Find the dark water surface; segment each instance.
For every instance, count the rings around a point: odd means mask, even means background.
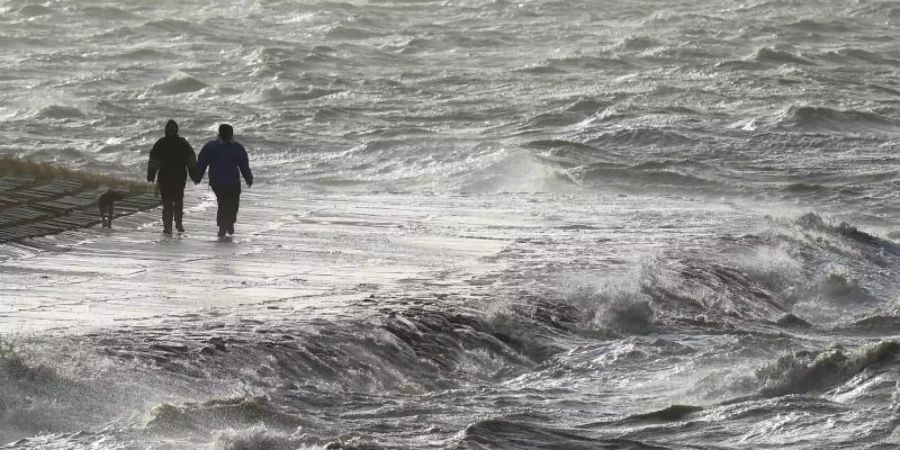
[[[188,188],[187,236],[162,239],[156,210],[121,219],[109,233],[95,227],[0,248],[0,335],[14,350],[0,346],[0,441],[14,448],[458,448],[462,449],[601,448],[896,448],[900,249],[893,241],[898,216],[896,134],[900,120],[900,6],[887,1],[445,1],[295,2],[291,1],[135,2],[0,0],[0,153],[131,177],[142,176],[150,147],[169,117],[180,122],[183,134],[198,149],[222,121],[231,123],[250,153],[258,183],[246,191],[234,242],[216,242],[213,236],[214,198],[205,186]]]

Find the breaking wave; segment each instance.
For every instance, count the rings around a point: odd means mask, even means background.
[[[815,63],[801,57],[788,52],[763,47],[757,50],[753,57],[753,60],[764,63],[785,64],[812,65]]]
[[[163,404],[154,407],[150,413],[150,418],[147,423],[147,428],[155,432],[196,434],[218,429],[246,429],[251,425],[273,430],[293,431],[307,423],[303,419],[292,414],[280,411],[264,398],[233,398],[231,399],[211,400],[200,403],[188,403],[179,405]]]
[[[460,383],[488,380],[497,374],[527,368],[558,351],[540,330],[549,335],[560,331],[557,324],[529,318],[533,310],[511,309],[500,321],[492,321],[461,312],[450,312],[428,307],[394,311],[378,318],[370,333],[358,333],[353,326],[323,330],[303,328],[266,330],[256,326],[196,341],[158,340],[149,329],[136,340],[120,337],[131,343],[108,349],[110,357],[142,362],[166,371],[198,378],[230,379],[237,376],[252,385],[275,387],[300,383],[322,389],[376,393],[454,388]],[[158,415],[160,424],[182,425],[189,422],[177,418],[183,415],[223,414],[270,413],[255,400],[248,402],[240,399],[235,402],[162,407]],[[508,326],[511,320],[530,323],[529,333]],[[247,337],[268,335],[265,341],[251,341]]]
[[[372,38],[380,36],[380,33],[359,28],[342,25],[338,25],[329,29],[326,34],[329,38],[336,39],[359,40]]]
[[[877,370],[895,364],[900,353],[900,341],[882,341],[877,343],[865,345],[855,350],[848,350],[841,348],[835,348],[819,352],[798,352],[780,357],[774,362],[756,371],[754,383],[758,385],[759,393],[770,396],[805,393],[826,390],[845,382],[865,370]]]
[[[794,106],[785,111],[780,121],[781,127],[795,128],[807,131],[813,131],[827,133],[832,133],[836,131],[851,132],[874,132],[885,133],[896,129],[896,123],[883,116],[869,112],[850,110],[838,110],[826,107]]]
[[[668,130],[664,130],[653,128],[637,128],[635,129],[623,129],[592,139],[589,144],[602,147],[609,146],[627,146],[631,147],[658,146],[665,146],[688,145],[697,144],[696,140],[679,132]]]
[[[601,188],[607,187],[612,189],[621,188],[628,190],[644,191],[651,188],[659,188],[664,186],[670,188],[693,190],[703,189],[710,193],[710,189],[716,189],[720,186],[715,182],[677,169],[661,170],[646,170],[642,168],[626,167],[617,164],[603,163],[592,163],[571,170],[572,177],[581,184]]]
[[[539,448],[563,448],[575,450],[604,449],[661,450],[666,448],[626,439],[598,439],[582,435],[575,431],[556,429],[523,421],[497,418],[479,421],[468,426],[465,430],[460,443],[467,448],[501,448],[513,450],[521,450]]]
[[[112,6],[89,6],[79,10],[86,16],[94,18],[107,19],[114,19],[118,20],[125,19],[132,19],[136,17],[134,13]]]
[[[585,286],[568,293],[565,298],[565,304],[573,306],[577,309],[580,319],[579,328],[591,334],[598,334],[606,336],[616,336],[620,334],[643,334],[651,332],[654,328],[654,311],[651,305],[651,298],[642,292],[638,286],[624,286],[611,284],[598,287]]]
[[[110,387],[99,381],[101,372],[105,372],[102,362],[95,366],[95,379],[87,381],[74,378],[45,362],[37,362],[33,350],[21,344],[9,344],[0,337],[0,442],[11,442],[18,439],[46,433],[59,433],[90,429],[93,424],[99,423],[129,407],[120,406],[132,400],[117,387]]]
[[[35,118],[60,120],[69,119],[81,118],[85,117],[85,113],[76,107],[61,105],[52,105],[43,108],[36,113]]]
[[[291,434],[275,430],[271,430],[263,426],[255,426],[248,429],[233,429],[222,432],[215,439],[214,448],[218,450],[252,450],[256,449],[275,450],[298,450],[296,449],[307,447],[307,443],[305,439],[295,437]]]
[[[474,174],[467,175],[461,190],[466,193],[515,192],[570,192],[578,189],[577,185],[565,170],[525,154],[513,154],[489,166]]]
[[[868,245],[877,248],[879,252],[885,252],[896,256],[900,254],[900,245],[860,230],[855,226],[846,222],[842,222],[836,225],[827,222],[820,216],[814,213],[808,213],[801,216],[797,219],[797,224],[805,230],[820,232],[842,237],[858,243]]]
[[[647,413],[632,415],[618,423],[644,423],[661,422],[678,421],[686,418],[703,410],[703,407],[688,405],[671,405],[663,409]]]
[[[651,37],[645,36],[631,36],[621,40],[617,45],[617,49],[636,51],[644,50],[661,45],[659,41]]]
[[[861,49],[855,48],[848,48],[835,51],[825,52],[822,57],[835,63],[852,64],[857,63],[861,61],[865,63],[890,65],[894,66],[900,64],[900,60],[889,58],[882,54]]]
[[[161,83],[154,85],[153,89],[159,92],[172,95],[194,92],[202,90],[208,87],[205,83],[193,77],[186,75],[176,75]]]
[[[52,15],[56,13],[52,8],[45,6],[41,5],[31,4],[32,5],[27,5],[20,8],[15,11],[16,14],[23,17],[38,17],[43,16]]]
[[[146,29],[162,31],[174,34],[191,34],[197,32],[200,28],[197,24],[187,20],[173,19],[150,20],[141,26]]]
[[[845,32],[850,30],[847,24],[839,21],[817,21],[808,19],[804,19],[797,22],[786,25],[787,27],[805,31],[822,32]]]

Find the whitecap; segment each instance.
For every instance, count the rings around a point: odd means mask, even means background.
[[[182,74],[174,76],[161,83],[154,85],[152,89],[167,94],[178,94],[199,91],[208,87],[205,83],[191,76]]]

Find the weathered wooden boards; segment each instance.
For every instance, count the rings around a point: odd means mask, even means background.
[[[42,180],[26,175],[14,176],[0,176],[0,243],[15,241],[31,237],[58,233],[66,230],[91,226],[101,223],[100,215],[96,204],[97,198],[106,188],[90,186],[78,180],[64,179]],[[117,216],[127,215],[138,211],[155,208],[160,204],[160,200],[151,193],[142,192],[133,194],[116,203],[115,211]]]

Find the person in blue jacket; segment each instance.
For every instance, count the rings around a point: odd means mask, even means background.
[[[196,184],[201,181],[208,167],[209,171],[209,183],[216,196],[218,205],[217,216],[218,236],[223,237],[227,234],[234,234],[234,226],[239,206],[241,187],[240,176],[242,175],[249,188],[253,183],[253,176],[249,166],[248,156],[244,147],[233,139],[233,127],[227,124],[221,124],[218,130],[218,139],[205,143],[198,156]]]

